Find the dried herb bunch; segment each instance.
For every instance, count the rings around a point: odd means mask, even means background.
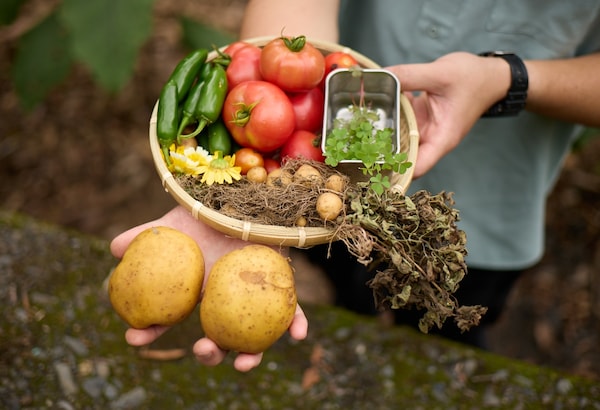
[[[460,218],[451,194],[443,192],[434,196],[422,190],[409,197],[392,189],[377,193],[369,182],[351,183],[346,177],[325,164],[302,159],[291,159],[284,164],[282,170],[292,173],[302,165],[307,163],[318,168],[324,179],[333,174],[342,175],[347,181],[344,197],[345,209],[342,215],[335,220],[325,222],[319,217],[315,207],[316,199],[323,190],[323,181],[312,184],[276,181],[272,184],[250,182],[244,179],[232,184],[198,184],[196,178],[186,175],[176,175],[177,181],[188,193],[205,205],[233,218],[270,225],[294,227],[302,216],[307,226],[328,226],[336,230],[335,236],[344,242],[349,252],[375,272],[373,277],[367,284],[373,291],[377,309],[421,309],[425,312],[419,323],[420,331],[427,332],[434,326],[441,327],[447,318],[453,318],[461,330],[477,325],[486,308],[479,306],[460,306],[453,295],[466,273],[466,234],[455,225]]]
[[[373,290],[376,306],[380,309],[416,308],[426,310],[419,323],[420,331],[427,333],[434,325],[441,327],[447,318],[453,317],[460,329],[464,331],[477,324],[487,308],[480,306],[460,306],[453,296],[466,272],[466,234],[458,229],[456,223],[459,219],[459,212],[452,207],[454,203],[451,194],[442,192],[434,196],[425,191],[418,191],[410,197],[390,190],[378,195],[366,187],[351,199],[349,212],[339,229],[338,236],[360,263],[372,266],[376,273],[368,284]]]

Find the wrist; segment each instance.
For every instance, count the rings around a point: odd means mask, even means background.
[[[481,116],[486,117],[511,116],[518,115],[525,107],[529,82],[528,77],[527,69],[521,58],[514,54],[502,52],[486,52],[479,55],[485,57],[495,57],[494,61],[501,61],[509,66],[510,80],[508,88],[503,88],[507,91]],[[499,79],[507,77],[501,74]],[[506,73],[506,68],[504,68],[504,73]]]
[[[490,107],[497,102],[505,98],[510,89],[512,81],[512,78],[509,64],[503,58],[489,58],[481,56],[488,68],[486,73],[487,80],[487,84],[486,88],[489,89],[488,104]]]

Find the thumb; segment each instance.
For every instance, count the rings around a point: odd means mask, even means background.
[[[112,255],[118,258],[121,258],[132,240],[141,232],[149,228],[162,225],[171,227],[179,230],[195,238],[194,232],[195,232],[198,225],[190,223],[191,216],[189,212],[185,210],[182,206],[177,206],[169,211],[161,217],[152,221],[136,226],[120,234],[111,241],[110,248]]]
[[[123,255],[128,247],[135,237],[143,231],[149,228],[160,225],[165,217],[164,215],[163,217],[134,227],[120,234],[113,239],[110,244],[110,250],[114,257],[118,258],[122,258]]]
[[[137,226],[126,231],[120,234],[113,239],[110,244],[110,250],[113,256],[117,258],[122,258],[125,252],[129,245],[136,236],[144,230],[149,227],[153,226],[154,222],[150,222],[145,224]]]

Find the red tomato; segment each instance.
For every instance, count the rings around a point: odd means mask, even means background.
[[[320,140],[314,133],[303,130],[296,130],[284,145],[282,146],[280,154],[284,162],[286,157],[297,158],[304,157],[302,158],[311,159],[317,161],[324,162],[325,159],[322,153],[320,145]]]
[[[315,132],[321,129],[323,125],[324,107],[324,95],[322,91],[318,86],[309,91],[301,93],[296,93],[289,95],[290,100],[294,109],[296,121],[296,130],[305,130]]]
[[[228,89],[231,90],[238,84],[245,81],[256,80],[263,80],[260,71],[260,63],[261,49],[254,45],[243,42],[235,42],[225,49],[225,53],[230,55],[231,61],[226,70],[228,82]]]
[[[358,62],[351,54],[340,51],[336,51],[338,52],[333,52],[325,56],[325,72],[323,78],[322,85],[324,88],[324,83],[327,76],[330,72],[338,68],[349,68],[360,64]]]
[[[247,81],[237,85],[227,95],[222,111],[222,117],[225,124],[235,141],[243,147],[250,147],[260,152],[265,153],[271,152],[282,146],[294,131],[295,123],[295,114],[291,103],[287,95],[276,85],[263,81]]]
[[[276,169],[280,169],[281,165],[279,161],[273,158],[264,158],[264,167],[267,171],[267,173],[269,173]]]
[[[306,40],[305,36],[297,37],[282,37],[274,39],[267,43],[263,48],[261,54],[260,67],[263,78],[267,81],[274,83],[282,89],[289,92],[306,91],[316,87],[322,80],[325,70],[325,59],[321,52],[308,42]]]
[[[252,45],[252,44],[242,41],[237,41],[228,45],[223,51],[224,53],[229,55],[231,57],[239,50],[247,46]]]
[[[264,166],[264,159],[260,153],[251,148],[242,148],[235,152],[235,166],[241,167],[241,174],[244,175],[253,167],[258,166]]]

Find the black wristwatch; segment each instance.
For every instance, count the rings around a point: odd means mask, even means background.
[[[499,57],[508,62],[511,70],[511,86],[505,98],[497,102],[484,113],[481,117],[515,116],[525,108],[528,88],[528,75],[526,67],[521,58],[513,53],[498,51],[488,51],[479,54],[480,56],[491,57]]]

